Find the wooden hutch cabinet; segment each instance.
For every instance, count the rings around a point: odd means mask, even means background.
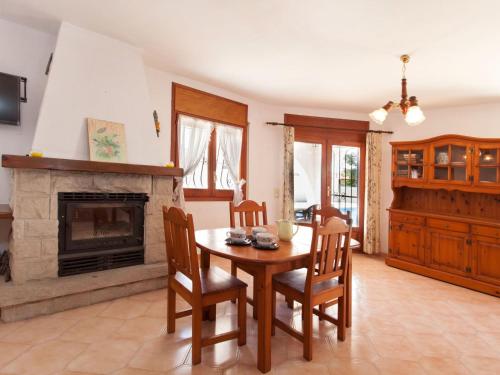
[[[388,265],[494,295],[500,296],[500,139],[484,139],[455,135],[445,135],[430,139],[412,142],[392,142],[392,186],[394,198],[389,212],[390,216]]]

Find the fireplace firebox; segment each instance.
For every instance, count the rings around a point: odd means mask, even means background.
[[[59,241],[59,276],[65,276],[116,268],[140,264],[144,264],[144,208],[148,198],[147,194],[139,193],[123,193],[59,192],[58,197]]]

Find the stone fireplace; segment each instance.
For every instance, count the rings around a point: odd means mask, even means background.
[[[148,166],[41,158],[37,159],[17,156],[3,155],[2,166],[12,169],[12,187],[11,206],[13,213],[12,233],[9,246],[12,282],[0,284],[0,309],[2,321],[10,321],[57,311],[163,287],[165,283],[166,263],[162,213],[162,206],[172,205],[173,176],[182,175],[182,170]],[[69,214],[71,218],[70,223],[60,221]]]

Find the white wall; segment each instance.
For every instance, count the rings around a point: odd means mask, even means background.
[[[385,129],[394,131],[394,135],[383,137],[388,140],[384,145],[382,175],[382,198],[381,202],[382,208],[382,250],[387,253],[388,245],[388,214],[386,210],[391,204],[393,196],[391,187],[391,154],[390,141],[396,141],[419,140],[445,134],[456,134],[487,138],[490,137],[500,138],[500,104],[487,104],[481,105],[425,110],[426,121],[420,125],[415,127],[408,127],[399,113],[391,113],[384,125]]]
[[[162,137],[167,137],[169,146],[165,149],[166,155],[170,156],[171,86],[172,82],[176,82],[247,104],[249,108],[249,129],[247,191],[247,196],[251,199],[258,201],[266,201],[269,219],[272,221],[281,217],[281,204],[283,159],[282,154],[282,128],[265,125],[266,121],[273,121],[282,122],[284,113],[294,113],[308,115],[357,119],[364,119],[364,114],[303,108],[271,106],[213,86],[170,73],[146,67],[146,73],[153,109],[157,110],[162,127]],[[187,202],[187,209],[193,214],[197,227],[204,228],[209,228],[229,225],[228,202]]]
[[[88,140],[86,120],[87,117],[117,122],[125,124],[129,163],[161,165],[169,159],[163,153],[169,140],[165,137],[157,138],[153,124],[149,94],[140,50],[116,40],[63,22],[60,28],[51,71],[41,108],[32,149],[40,150],[47,156],[75,159],[88,159]]]
[[[30,152],[41,100],[46,84],[45,68],[56,39],[52,36],[11,22],[0,19],[0,49],[1,53],[0,62],[0,72],[27,77],[28,81],[27,91],[28,103],[21,103],[21,126],[11,126],[0,124],[0,154],[25,154]],[[0,167],[0,203],[8,203],[10,195],[10,175],[8,170]],[[8,224],[0,221],[0,250],[5,246],[8,229]]]
[[[280,217],[282,183],[282,128],[264,125],[266,121],[282,121],[284,113],[365,120],[367,114],[305,108],[271,106],[216,87],[173,74],[144,66],[141,55],[141,51],[129,45],[102,35],[63,23],[59,32],[50,76],[48,81],[32,146],[27,142],[25,149],[13,153],[27,153],[31,148],[42,151],[47,156],[80,159],[88,159],[88,145],[85,118],[92,117],[125,123],[128,143],[128,157],[130,163],[162,164],[170,159],[171,82],[177,82],[248,104],[249,108],[248,183],[248,198],[267,202],[270,221]],[[204,228],[229,225],[228,202],[188,202],[187,209],[194,214],[197,227]],[[162,127],[160,138],[156,138],[151,113],[153,109],[157,109]],[[36,113],[33,117],[34,125]]]

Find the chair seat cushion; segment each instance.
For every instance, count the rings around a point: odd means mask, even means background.
[[[301,293],[304,293],[305,285],[307,274],[307,269],[302,268],[296,270],[285,272],[274,276],[273,281],[275,283],[281,284],[288,287],[293,289]],[[341,286],[343,285],[339,283],[337,277],[329,280],[323,281],[313,285],[313,294],[318,294],[324,291]]]
[[[212,265],[210,268],[200,268],[200,278],[202,295],[222,292],[222,291],[238,289],[247,287],[247,284],[220,268]],[[192,292],[192,281],[181,272],[176,272],[175,276],[175,280],[185,287],[188,291]]]

